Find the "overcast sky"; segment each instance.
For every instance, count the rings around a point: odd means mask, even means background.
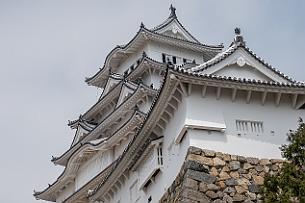
[[[169,6],[172,2],[177,9],[178,18],[193,35],[203,43],[210,44],[224,43],[227,47],[233,39],[235,26],[240,27],[249,47],[268,62],[288,75],[298,80],[305,80],[305,1],[282,1],[278,0],[248,1],[242,0],[238,1],[196,0],[178,1],[156,0],[147,1],[139,0],[124,1],[88,0],[75,0],[71,1],[59,0],[30,0],[24,1],[0,0],[0,70],[1,114],[0,181],[0,203],[32,203],[36,202],[32,195],[33,189],[40,190],[44,189],[48,183],[52,183],[62,171],[62,167],[53,165],[50,161],[52,155],[58,156],[68,149],[74,136],[74,131],[70,130],[66,124],[68,120],[76,119],[80,113],[84,113],[90,106],[94,104],[98,97],[96,88],[87,86],[84,82],[85,77],[93,75],[104,62],[105,57],[115,45],[127,43],[137,31],[142,20],[147,27],[152,27],[162,22],[169,14]]]

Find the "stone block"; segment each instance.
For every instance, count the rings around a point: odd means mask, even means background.
[[[240,163],[244,163],[247,162],[246,158],[242,156],[237,156],[237,161],[242,162]]]
[[[218,198],[217,192],[216,194],[214,191],[209,191],[211,190],[208,191],[204,194],[207,194],[205,195],[212,199],[214,199]]]
[[[257,158],[250,157],[246,158],[247,162],[253,165],[257,165],[259,161],[259,159]]]
[[[238,193],[234,195],[233,198],[233,202],[242,202],[247,199],[246,198],[244,195],[240,194],[238,194]]]
[[[250,184],[248,187],[249,192],[254,193],[258,193],[259,191],[259,186],[258,186],[255,184]]]
[[[231,171],[232,169],[234,171],[239,169],[240,167],[240,162],[238,161],[232,161],[229,163],[229,167]]]
[[[252,168],[254,168],[254,166],[252,164],[248,163],[244,163],[243,168],[243,169],[248,170]]]
[[[234,186],[238,185],[238,183],[236,179],[231,178],[227,180],[226,179],[225,184],[228,186]]]
[[[210,174],[214,176],[218,176],[219,175],[218,170],[214,167],[212,167],[210,171]]]
[[[237,185],[236,187],[235,185],[236,192],[240,194],[243,194],[247,192],[247,189],[241,186]]]
[[[216,167],[225,166],[226,163],[224,163],[226,162],[221,159],[217,157],[216,157],[214,158],[213,159],[213,165]]]
[[[186,187],[196,190],[198,189],[198,182],[197,181],[190,178],[185,178],[183,182],[183,186]]]
[[[196,201],[203,202],[208,202],[206,203],[210,202],[209,198],[204,194],[198,191],[193,190],[188,188],[187,188],[183,189],[183,190],[181,194],[182,197],[185,198]]]
[[[198,162],[204,165],[210,166],[214,166],[212,165],[214,164],[212,158],[208,158],[203,156],[193,154],[189,154],[191,155],[188,155],[188,158],[189,160]]]
[[[208,190],[215,191],[219,190],[220,189],[217,185],[213,184],[208,184],[207,186]]]
[[[219,176],[219,180],[226,180],[230,178],[230,175],[226,172],[222,172],[224,171],[220,172]]]
[[[209,157],[215,157],[216,154],[215,151],[211,150],[203,149],[202,151],[204,155],[204,156]]]
[[[207,184],[202,182],[202,183],[199,184],[199,190],[202,192],[206,192],[208,189]]]
[[[233,187],[228,187],[224,189],[223,192],[228,194],[233,193],[237,192],[235,191],[237,190]]]
[[[236,179],[239,178],[239,173],[237,171],[234,171],[230,172],[230,175],[231,177]]]
[[[185,176],[186,177],[202,182],[209,183],[207,184],[214,183],[216,181],[216,177],[212,176],[211,175],[204,172],[195,171],[190,169],[188,169]]]
[[[190,169],[202,172],[207,172],[209,171],[209,167],[206,166],[202,164],[197,161],[193,160],[188,160],[185,164],[185,168],[188,169]]]
[[[255,184],[259,185],[263,185],[264,183],[264,178],[260,176],[253,176],[253,180]]]
[[[191,154],[201,155],[202,151],[202,149],[192,146],[190,146],[188,150],[188,153]]]
[[[271,163],[269,159],[261,159],[260,161],[259,159],[259,164],[262,165],[270,165]]]

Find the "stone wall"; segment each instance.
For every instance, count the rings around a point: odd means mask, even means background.
[[[265,175],[276,173],[281,168],[283,160],[267,159],[261,159],[231,155],[213,151],[190,147],[188,151],[187,157],[180,172],[171,186],[164,195],[160,201],[160,203],[199,203],[212,202],[216,203],[239,202],[246,202],[250,203],[255,202],[260,202],[259,187],[263,184]]]

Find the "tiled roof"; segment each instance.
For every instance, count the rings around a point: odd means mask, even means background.
[[[199,72],[195,72],[190,70],[187,70],[182,67],[176,66],[171,66],[170,68],[175,71],[188,75],[193,76],[200,78],[206,78],[214,80],[229,81],[242,83],[247,84],[252,84],[267,85],[271,86],[288,87],[298,87],[302,88],[305,87],[305,83],[304,82],[284,83],[269,81],[264,81],[252,79],[240,78],[225,76],[221,76],[213,74],[207,74]]]
[[[232,44],[229,48],[222,52],[216,55],[215,57],[208,61],[198,66],[192,68],[191,71],[199,73],[224,60],[234,53],[234,52],[240,48],[244,49],[244,50],[252,56],[258,61],[266,67],[275,73],[283,78],[284,78],[292,83],[296,83],[298,82],[294,80],[280,71],[273,67],[265,61],[260,57],[255,54],[252,50],[243,43],[232,43]]]

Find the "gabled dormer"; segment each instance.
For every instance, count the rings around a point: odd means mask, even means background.
[[[157,33],[172,37],[185,40],[196,43],[200,43],[197,39],[190,34],[179,21],[176,14],[176,8],[171,5],[170,8],[170,15],[164,22],[157,26],[152,29],[151,30]]]
[[[119,95],[118,101],[116,105],[117,107],[123,102],[130,96],[132,95],[137,88],[138,86],[136,84],[129,82],[125,82],[122,87],[122,89],[120,93],[120,97]]]
[[[255,54],[247,47],[245,42],[240,34],[239,28],[235,29],[236,36],[233,42],[228,49],[221,53],[220,53],[210,60],[198,66],[191,68],[191,72],[192,71],[202,74],[219,76],[223,77],[238,78],[249,80],[265,82],[286,83],[287,85],[295,82],[290,78],[274,68],[259,57]]]
[[[189,33],[179,21],[176,15],[175,9],[172,5],[170,8],[170,16],[162,23],[154,28],[150,29],[146,28],[142,22],[140,28],[134,37],[126,44],[117,46],[107,55],[103,67],[93,76],[85,80],[90,85],[96,86],[102,88],[104,88],[106,84],[110,68],[113,73],[125,74],[127,70],[131,70],[139,64],[139,59],[142,53],[146,52],[149,57],[159,62],[166,63],[170,62],[174,64],[182,64],[191,62],[195,60],[198,64],[200,64],[212,58],[222,51],[223,45],[207,45],[201,43]]]

